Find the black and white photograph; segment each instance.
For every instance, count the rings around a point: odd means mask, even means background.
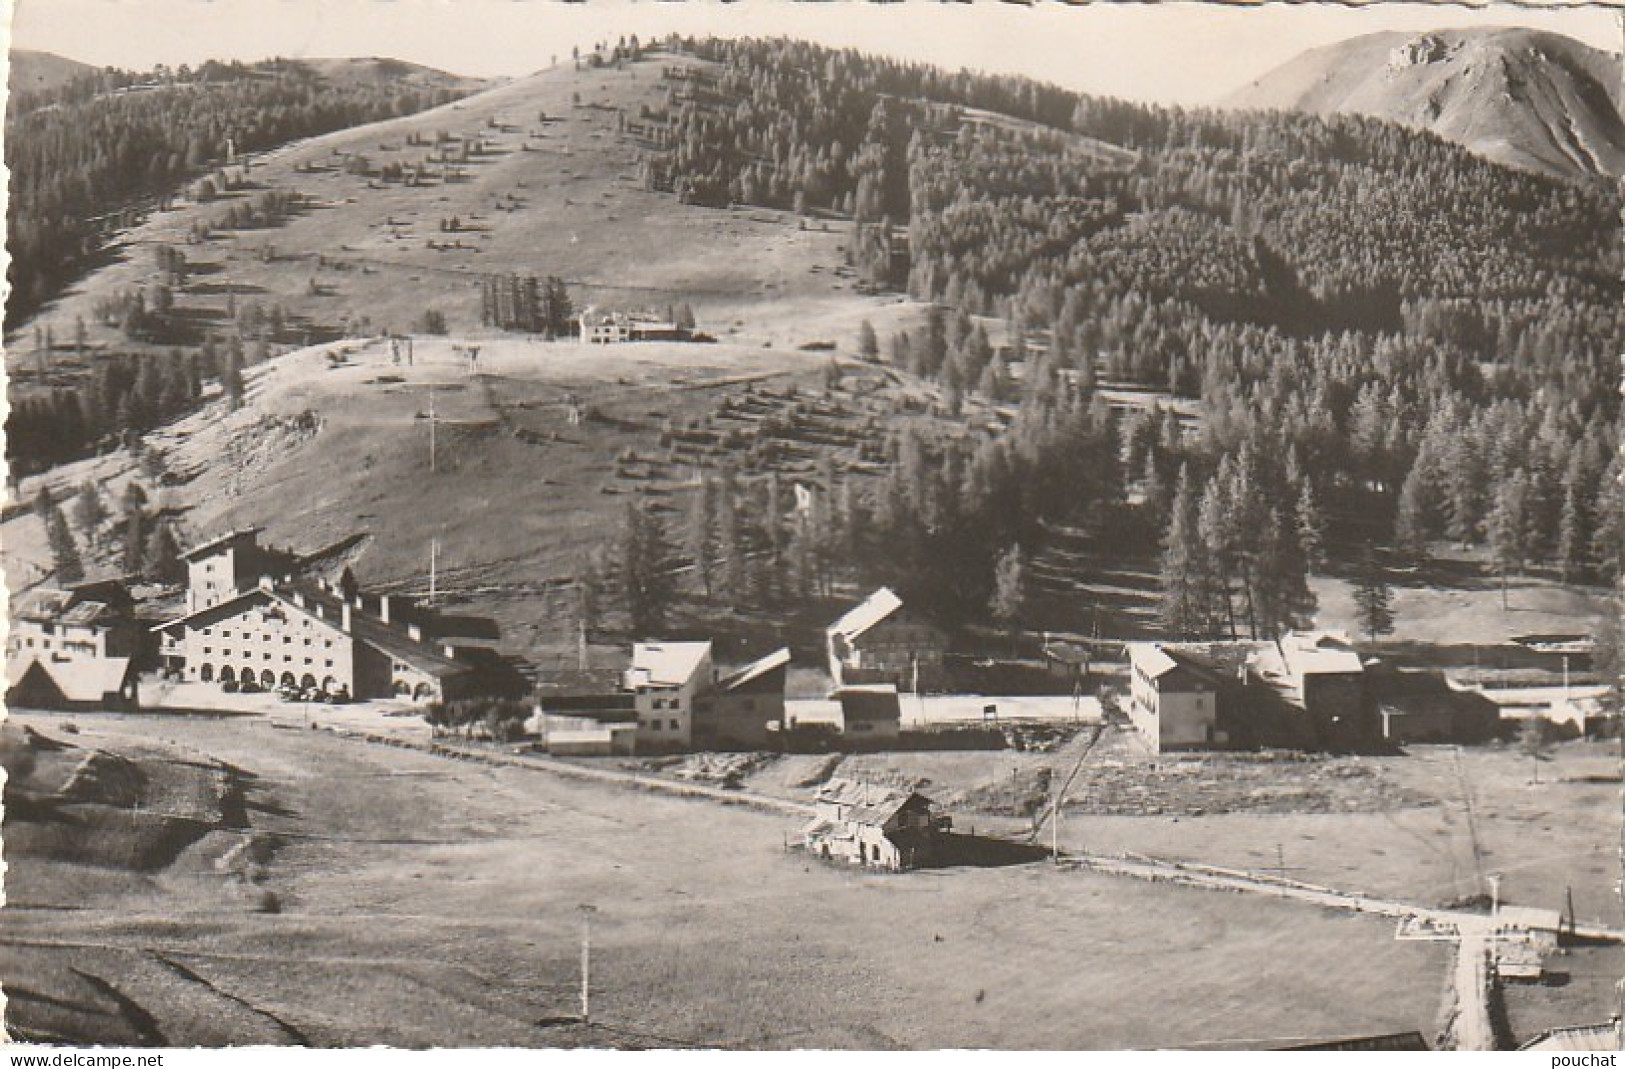
[[[1624,583],[1625,9],[1605,4],[515,0],[11,0],[5,116],[3,852],[0,959],[5,1038],[14,1050],[324,1048],[726,1051],[1248,1051],[1529,1051],[1549,1059],[1622,1049],[1625,966],[1621,593]]]

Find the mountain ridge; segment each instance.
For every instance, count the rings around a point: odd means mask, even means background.
[[[1390,31],[1368,34],[1307,51],[1228,95],[1220,103],[1227,107],[1368,115],[1436,133],[1498,163],[1555,177],[1625,176],[1625,121],[1622,117],[1621,57],[1556,33],[1520,28],[1438,29],[1416,34]]]

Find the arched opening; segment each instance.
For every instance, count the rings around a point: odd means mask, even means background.
[[[296,685],[296,680],[294,674],[290,671],[284,671],[279,680],[280,685],[286,687],[292,687]]]
[[[227,665],[222,667],[220,674],[220,681],[223,683],[230,683],[235,684],[236,680],[236,672],[231,666]]]
[[[395,679],[391,684],[392,693],[396,696],[403,697],[410,696],[411,692],[411,687],[409,683],[402,679]]]
[[[321,689],[326,693],[332,694],[338,691],[339,685],[336,679],[333,676],[329,675],[322,680]]]
[[[314,675],[307,673],[302,676],[299,682],[299,686],[303,689],[308,690],[312,690],[316,689],[316,681]]]
[[[212,665],[208,663],[204,663],[199,670],[199,679],[204,682],[209,682],[213,681],[214,670]]]
[[[274,686],[276,678],[274,672],[270,669],[264,669],[261,673],[260,679],[262,686],[268,689]]]
[[[433,698],[433,688],[426,682],[422,682],[415,687],[412,694],[414,700],[427,700]]]

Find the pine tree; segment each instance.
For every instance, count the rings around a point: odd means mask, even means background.
[[[234,411],[241,407],[245,393],[245,386],[243,378],[241,360],[234,354],[228,352],[220,371],[220,381],[223,394],[227,401],[229,409]]]
[[[1584,507],[1579,486],[1571,480],[1565,488],[1559,525],[1556,551],[1563,579],[1572,583],[1580,577],[1585,566],[1589,535]]]
[[[1210,626],[1209,581],[1207,561],[1199,529],[1199,506],[1188,466],[1182,466],[1169,512],[1168,524],[1163,541],[1161,564],[1161,622],[1164,630],[1175,637],[1190,638],[1206,636]]]
[[[1487,530],[1491,555],[1501,580],[1503,611],[1508,607],[1508,578],[1510,574],[1523,572],[1529,553],[1529,510],[1528,506],[1529,486],[1527,475],[1520,469],[1496,488],[1496,496],[1487,521]]]
[[[738,506],[739,489],[732,472],[725,469],[719,481],[717,504],[717,523],[718,551],[722,566],[721,591],[735,609],[741,607],[748,601],[749,587],[748,554]]]
[[[1427,544],[1436,531],[1432,518],[1437,491],[1432,483],[1433,467],[1420,455],[1402,482],[1394,528],[1394,541],[1411,559],[1419,559],[1424,555]]]
[[[1373,550],[1368,547],[1362,565],[1354,596],[1358,619],[1362,628],[1373,643],[1381,636],[1393,633],[1395,626],[1395,619],[1392,607],[1392,590],[1388,583],[1385,570],[1377,559]]]
[[[668,611],[674,598],[673,553],[662,521],[647,500],[628,502],[622,541],[622,589],[631,628],[635,636],[652,637],[664,628]]]
[[[716,507],[717,490],[714,480],[703,479],[692,501],[688,528],[687,549],[701,582],[705,599],[710,600],[713,595],[713,584],[717,566],[718,547]]]
[[[1203,493],[1197,510],[1196,543],[1200,548],[1203,567],[1200,574],[1203,582],[1201,594],[1208,611],[1217,623],[1227,627],[1230,638],[1238,638],[1234,593],[1233,541],[1231,535],[1231,512],[1221,477],[1215,477]]]
[[[85,573],[81,557],[66,516],[60,506],[53,504],[46,522],[47,538],[51,550],[58,583],[65,586],[84,581]]]
[[[874,328],[868,319],[864,319],[860,326],[858,338],[858,347],[860,358],[872,362],[878,359],[879,353],[879,344]]]
[[[186,567],[181,558],[180,548],[169,523],[161,520],[153,528],[144,546],[142,565],[144,576],[159,583],[173,586],[186,580]]]
[[[109,516],[106,504],[97,485],[92,480],[87,480],[80,485],[76,499],[74,517],[79,528],[92,538]]]
[[[1302,484],[1296,507],[1296,531],[1306,566],[1310,572],[1318,572],[1325,563],[1325,542],[1326,530],[1324,518],[1315,499],[1312,484],[1306,479]]]
[[[788,543],[784,517],[783,483],[780,477],[775,471],[767,480],[761,523],[762,537],[768,553],[753,585],[765,604],[775,604],[782,595],[784,564]]]
[[[148,527],[146,513],[138,506],[127,509],[124,521],[124,543],[122,561],[123,570],[127,575],[138,576],[145,572],[145,555]]]
[[[42,482],[33,500],[33,507],[37,517],[48,529],[52,513],[56,506],[55,498],[48,484]]]

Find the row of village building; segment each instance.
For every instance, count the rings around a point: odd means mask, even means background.
[[[795,727],[784,702],[792,654],[781,648],[740,667],[717,666],[710,641],[638,642],[616,668],[543,670],[528,682],[487,643],[470,637],[465,620],[443,616],[408,598],[363,592],[349,572],[321,555],[307,556],[261,544],[258,529],[247,528],[198,544],[185,553],[189,581],[178,613],[143,627],[128,593],[117,581],[31,591],[18,601],[7,646],[9,695],[15,704],[38,707],[132,707],[138,702],[137,670],[145,661],[172,678],[236,689],[289,688],[346,699],[394,698],[423,703],[489,695],[536,696],[535,730],[550,751],[575,754],[769,748]],[[1500,715],[1493,703],[1441,687],[1396,686],[1394,673],[1377,671],[1339,634],[1290,633],[1277,641],[1205,643],[1133,642],[1126,644],[1130,686],[1122,710],[1152,751],[1252,747],[1357,748],[1379,741],[1477,741],[1495,733]],[[840,714],[834,727],[849,745],[883,747],[896,741],[901,731],[900,694],[941,692],[952,688],[948,632],[912,610],[890,589],[880,589],[858,603],[825,630],[823,657]],[[1087,674],[1058,642],[1045,648],[1064,671]]]

